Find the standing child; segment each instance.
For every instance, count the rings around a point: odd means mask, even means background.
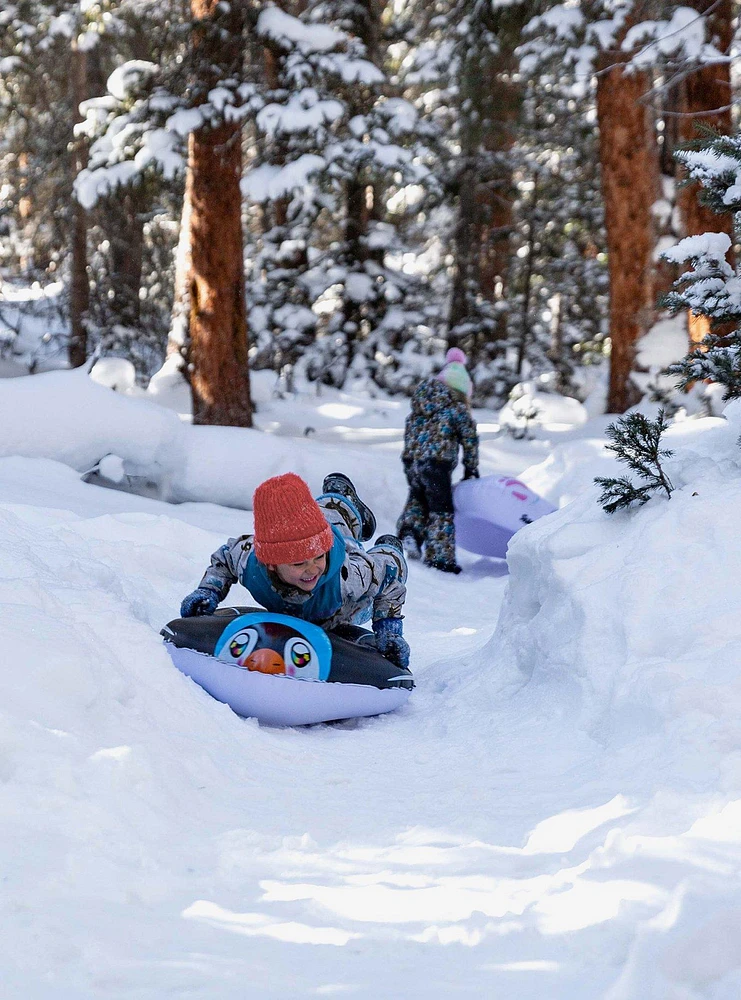
[[[351,481],[339,472],[324,478],[323,494],[315,501],[306,483],[293,472],[269,479],[260,485],[253,495],[254,534],[231,538],[212,555],[210,563],[197,589],[183,599],[181,617],[212,614],[238,580],[267,611],[299,617],[329,630],[343,623],[359,624],[372,618],[377,650],[400,668],[409,665],[409,647],[402,635],[402,611],[406,594],[407,568],[399,538],[383,534],[367,552],[361,542],[372,537],[376,523],[372,511],[360,500]]]
[[[467,356],[457,348],[451,348],[446,354],[446,365],[438,375],[422,380],[412,396],[410,413],[406,421],[402,460],[409,487],[408,499],[397,523],[397,532],[409,558],[421,558],[423,546],[425,564],[445,572],[460,573],[461,567],[456,563],[452,473],[458,461],[459,446],[463,448],[464,479],[478,478],[478,437],[475,423],[469,410],[473,384],[465,365]]]

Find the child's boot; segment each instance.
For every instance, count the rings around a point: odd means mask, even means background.
[[[379,546],[389,546],[395,549],[401,553],[404,552],[402,540],[397,535],[389,534],[384,534],[377,538],[374,543],[374,547]]]
[[[403,550],[406,557],[408,559],[416,561],[421,559],[422,555],[422,550],[417,540],[413,534],[404,534],[401,539]]]
[[[396,526],[397,535],[401,540],[406,558],[413,560],[420,560],[422,555],[422,548],[425,538],[427,522],[427,514],[422,503],[411,491]]]
[[[369,507],[361,501],[351,480],[342,473],[334,473],[327,476],[324,480],[322,489],[324,494],[334,494],[342,496],[354,506],[360,516],[361,524],[361,538],[364,542],[371,538],[376,529],[376,519]]]
[[[455,534],[453,514],[430,514],[424,560],[425,564],[441,571],[456,574],[461,573],[461,567],[457,564],[455,554]]]

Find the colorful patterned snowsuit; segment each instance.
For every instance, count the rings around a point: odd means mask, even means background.
[[[411,535],[420,547],[424,546],[424,563],[438,568],[455,565],[455,539],[453,515],[452,474],[458,460],[459,447],[463,447],[463,462],[466,477],[478,473],[478,439],[475,422],[463,397],[435,377],[423,379],[411,399],[411,411],[406,421],[402,460],[409,485],[409,495],[397,525],[397,533],[401,538]]]

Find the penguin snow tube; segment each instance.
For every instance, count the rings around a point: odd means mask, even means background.
[[[252,717],[271,725],[294,726],[382,714],[405,704],[414,686],[411,672],[388,661],[371,644],[375,638],[372,632],[352,625],[342,625],[328,633],[318,626],[290,616],[274,614],[255,608],[220,609],[213,615],[171,620],[161,631],[174,664],[219,701],[226,703],[240,716]]]
[[[460,547],[472,553],[505,559],[509,541],[518,529],[558,509],[554,505],[540,497],[516,478],[493,475],[476,479],[470,479],[459,482],[454,491],[456,542]]]

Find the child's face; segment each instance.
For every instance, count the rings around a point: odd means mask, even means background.
[[[307,592],[312,591],[325,571],[327,563],[327,554],[325,553],[310,560],[293,564],[279,564],[273,568],[280,579],[287,584]]]

